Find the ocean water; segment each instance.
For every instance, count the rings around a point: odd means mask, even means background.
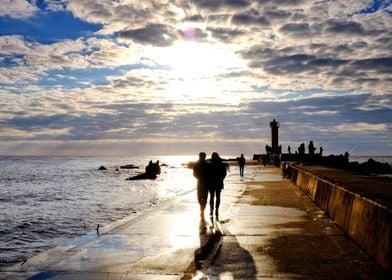
[[[193,190],[196,184],[191,170],[181,164],[198,159],[194,156],[186,156],[174,157],[167,156],[154,158],[148,157],[107,157],[103,158],[93,157],[0,157],[0,258],[9,259],[21,256],[30,257],[50,248],[57,246],[65,241],[95,230],[97,224],[105,225],[129,215],[137,215],[172,197],[181,195]],[[151,158],[154,161],[159,159],[161,164],[166,163],[161,168],[161,175],[155,180],[126,181],[127,177],[143,172],[145,166]],[[141,167],[135,170],[116,169],[125,164],[133,164]],[[97,170],[102,165],[108,169],[104,171]]]
[[[350,156],[349,159],[350,162],[358,161],[356,162],[362,163],[366,162],[371,158],[379,162],[386,163],[392,165],[392,156]]]

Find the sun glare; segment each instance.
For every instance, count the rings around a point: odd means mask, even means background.
[[[245,66],[241,59],[235,55],[235,51],[223,45],[190,41],[182,41],[176,43],[170,47],[156,49],[154,56],[157,62],[168,67],[168,74],[171,76],[170,83],[167,88],[166,97],[170,99],[187,101],[192,102],[203,99],[212,98],[222,98],[222,93],[219,76],[235,71],[243,70]]]
[[[216,44],[193,42],[185,41],[181,41],[168,48],[162,49],[159,50],[159,60],[161,64],[166,65],[180,77],[193,79],[196,78],[221,74],[226,73],[234,69],[239,69],[243,66],[239,58],[235,56],[234,51],[222,46]]]

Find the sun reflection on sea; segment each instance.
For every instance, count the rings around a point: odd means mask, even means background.
[[[162,158],[161,161],[162,166],[161,167],[162,173],[158,179],[157,194],[158,198],[163,198],[165,199],[186,193],[191,191],[195,188],[196,184],[195,179],[192,174],[192,170],[183,165],[195,157],[187,156],[168,156]]]

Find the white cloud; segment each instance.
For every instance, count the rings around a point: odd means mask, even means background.
[[[354,132],[365,133],[371,131],[376,131],[374,132],[381,131],[385,131],[387,128],[386,124],[381,124],[361,123],[351,123],[349,124],[345,124],[339,125],[335,128],[339,131],[346,132]]]
[[[161,23],[176,17],[176,13],[182,11],[169,3],[161,3],[158,1],[134,1],[130,0],[118,1],[103,0],[98,2],[93,0],[69,0],[68,9],[77,17],[90,22],[103,24],[103,29],[99,32],[102,34],[110,34],[127,29],[132,29],[143,28],[148,23]]]
[[[68,0],[44,0],[45,4],[47,5],[47,9],[53,11],[61,11],[65,10],[68,2]]]
[[[339,113],[338,111],[320,110],[322,111],[310,111],[312,112],[305,111],[304,114],[307,115],[324,115],[326,116],[331,115],[335,115]]]
[[[30,1],[22,0],[2,0],[1,3],[0,16],[8,16],[12,18],[28,18],[34,15],[38,10]]]
[[[25,54],[29,53],[32,44],[31,43],[27,43],[21,36],[1,36],[0,39],[0,52],[7,55],[14,54]]]

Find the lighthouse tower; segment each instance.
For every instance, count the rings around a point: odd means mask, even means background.
[[[277,122],[274,118],[272,122],[270,122],[271,131],[272,147],[272,153],[274,154],[278,154],[279,152],[278,136],[279,122]]]

